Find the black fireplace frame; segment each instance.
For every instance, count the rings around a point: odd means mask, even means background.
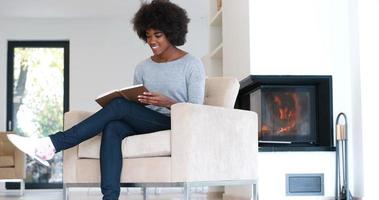
[[[324,75],[251,75],[241,81],[240,82],[240,89],[236,101],[235,108],[239,109],[250,110],[250,105],[246,105],[245,97],[256,90],[263,85],[281,85],[300,86],[309,85],[315,87],[316,101],[316,140],[315,144],[301,144],[261,143],[259,145],[259,151],[263,152],[268,151],[335,151],[333,131],[333,113],[332,76]]]

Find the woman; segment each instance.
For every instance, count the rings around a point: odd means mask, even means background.
[[[146,106],[120,98],[115,99],[106,106],[85,120],[65,131],[53,134],[46,138],[34,139],[13,135],[8,136],[11,142],[21,150],[42,163],[48,166],[48,160],[52,159],[55,153],[72,147],[102,132],[102,138],[100,152],[101,186],[104,200],[118,199],[120,191],[120,179],[122,164],[121,144],[123,139],[129,136],[170,129],[170,107],[174,104],[180,102],[187,102],[199,104],[203,103],[204,95],[205,75],[201,61],[177,47],[184,44],[189,20],[185,10],[166,0],[154,0],[150,3],[144,3],[135,15],[132,21],[135,30],[140,38],[148,44],[153,53],[151,57],[139,63],[136,67],[134,77],[134,84],[142,84],[150,91],[139,96],[138,100]]]

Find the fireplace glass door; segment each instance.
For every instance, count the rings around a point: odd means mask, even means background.
[[[257,112],[259,117],[258,121],[259,135],[259,141],[262,143],[290,143],[313,144],[317,142],[315,121],[316,119],[315,90],[315,86],[310,86],[304,85],[300,86],[294,85],[277,85],[264,85],[257,88],[254,92],[250,93],[250,110]]]

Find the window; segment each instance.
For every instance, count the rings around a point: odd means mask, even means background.
[[[69,109],[69,80],[69,41],[8,41],[8,48],[7,95],[7,130],[16,132],[17,134],[34,137],[42,137],[63,130],[63,114]],[[58,153],[53,159],[51,163],[51,168],[47,168],[36,161],[27,156],[26,165],[26,188],[54,188],[62,186],[62,153]]]

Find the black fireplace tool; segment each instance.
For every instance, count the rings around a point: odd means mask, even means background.
[[[338,200],[352,200],[352,196],[349,190],[348,171],[348,149],[347,142],[348,138],[347,129],[347,118],[345,114],[343,113],[339,113],[336,120],[336,156],[336,184],[335,199]],[[344,117],[344,124],[340,124],[340,117]]]

